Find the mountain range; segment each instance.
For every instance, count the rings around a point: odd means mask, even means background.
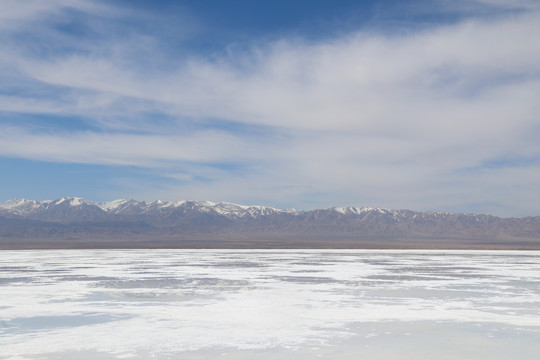
[[[489,215],[464,214],[445,212],[423,212],[362,207],[337,207],[307,211],[288,209],[284,210],[263,206],[250,206],[227,203],[216,203],[208,201],[150,202],[131,200],[116,200],[108,202],[93,202],[79,197],[66,197],[56,200],[39,201],[22,199],[12,199],[0,204],[0,249],[50,248],[418,248],[479,249],[540,249],[540,217],[502,218]]]

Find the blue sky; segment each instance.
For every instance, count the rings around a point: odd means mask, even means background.
[[[0,0],[0,201],[18,197],[40,200],[78,195],[98,202],[120,198],[175,200],[188,199],[219,201],[309,209],[346,205],[485,213],[506,216],[540,215],[540,43],[535,40],[540,31],[540,2],[531,0],[407,1],[233,1],[174,1]]]

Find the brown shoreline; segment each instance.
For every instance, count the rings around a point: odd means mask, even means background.
[[[232,238],[223,238],[199,236],[182,238],[118,238],[113,240],[106,238],[84,238],[56,239],[0,238],[0,250],[31,250],[64,249],[239,249],[322,249],[359,249],[432,250],[540,250],[540,239],[497,239],[493,240],[483,239],[429,238],[399,239],[380,238],[376,239],[346,238],[311,238],[264,237]]]

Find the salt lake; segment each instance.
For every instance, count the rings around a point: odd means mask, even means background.
[[[0,359],[359,359],[540,359],[540,252],[527,251],[359,250],[29,250],[0,252]]]

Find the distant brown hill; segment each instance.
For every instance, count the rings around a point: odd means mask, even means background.
[[[0,204],[0,249],[48,248],[331,248],[418,248],[477,249],[540,249],[540,217],[506,218],[484,215],[352,207],[323,209],[309,211],[283,210],[261,206],[247,206],[228,203],[214,203],[206,201],[155,202],[144,202],[133,200],[120,200],[98,203],[79,198],[64,198],[51,201],[41,201],[14,199]]]

